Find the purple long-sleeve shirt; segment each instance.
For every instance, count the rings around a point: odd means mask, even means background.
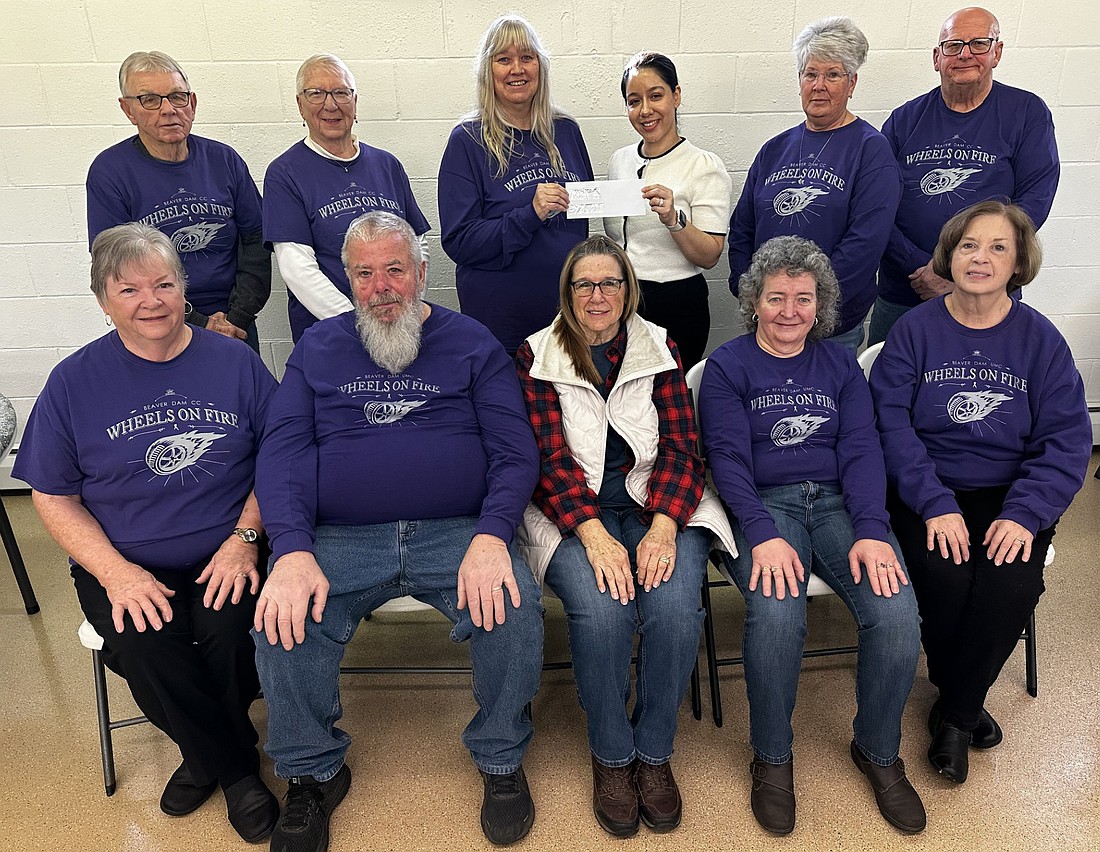
[[[889,479],[905,503],[925,519],[960,511],[953,491],[1010,484],[1000,517],[1015,521],[1034,533],[1053,524],[1066,509],[1082,483],[1092,446],[1092,432],[1081,379],[1067,343],[1051,322],[1027,305],[1014,300],[1005,319],[992,328],[971,330],[952,318],[942,296],[906,313],[893,328],[873,368],[870,383],[876,406]]]
[[[870,392],[860,367],[848,349],[828,341],[808,343],[802,353],[790,358],[779,358],[762,351],[753,335],[743,335],[722,345],[708,359],[699,394],[700,427],[707,458],[719,496],[739,522],[751,547],[781,535],[758,495],[758,489],[809,481],[839,483],[857,539],[888,540],[888,517],[885,507],[886,478]]]
[[[304,333],[287,362],[286,372],[272,402],[257,464],[256,493],[275,557],[299,550],[312,551],[316,525],[366,525],[393,521],[466,516],[479,516],[477,530],[510,542],[534,488],[538,471],[537,451],[514,366],[498,342],[478,322],[434,304],[423,327],[420,354],[404,371],[395,375],[375,364],[363,348],[352,312],[318,322]]]

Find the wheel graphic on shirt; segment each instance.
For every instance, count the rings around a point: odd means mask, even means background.
[[[929,196],[942,194],[953,191],[961,185],[972,175],[982,170],[977,168],[945,168],[931,170],[921,179],[920,186],[922,193]]]
[[[180,253],[191,253],[199,251],[207,247],[213,240],[226,223],[205,222],[183,227],[174,232],[171,239],[174,248]]]
[[[772,428],[770,438],[777,447],[785,447],[799,445],[819,430],[824,423],[828,422],[829,418],[815,415],[799,415],[779,420]]]
[[[984,420],[988,415],[997,410],[1004,401],[1012,400],[1013,396],[989,391],[956,392],[949,400],[947,406],[947,414],[953,422],[961,424]]]
[[[397,400],[399,401],[373,402],[365,403],[363,411],[368,424],[375,425],[385,425],[400,421],[411,411],[425,404],[427,400]]]
[[[168,476],[197,462],[217,439],[224,438],[224,434],[208,432],[198,432],[193,430],[189,432],[158,439],[151,444],[146,452],[145,459],[147,465],[152,472],[161,476]]]
[[[813,187],[786,188],[776,195],[773,201],[773,209],[778,216],[789,216],[801,212],[818,197],[829,193],[825,190]]]

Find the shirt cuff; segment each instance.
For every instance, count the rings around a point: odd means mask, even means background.
[[[273,556],[276,560],[289,553],[300,551],[314,553],[314,535],[310,532],[295,530],[270,535],[270,544]]]

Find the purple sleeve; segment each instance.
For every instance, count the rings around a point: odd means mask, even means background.
[[[68,396],[59,369],[55,368],[48,379],[32,410],[20,442],[20,451],[16,454],[13,476],[26,482],[35,490],[50,495],[80,495],[84,476],[79,465],[71,415],[66,402]]]
[[[528,246],[537,230],[543,225],[532,205],[525,202],[497,218],[485,218],[486,183],[497,180],[490,171],[492,165],[488,155],[472,135],[477,129],[463,123],[452,132],[441,161],[438,184],[438,203],[443,247],[449,257],[457,264],[490,269],[503,269],[511,263],[515,255]]]
[[[743,397],[727,367],[728,353],[720,350],[707,360],[700,389],[698,402],[703,443],[716,488],[722,500],[739,523],[751,548],[780,535],[770,514],[759,499],[754,482],[751,433]]]
[[[314,394],[304,375],[301,355],[302,347],[297,347],[289,358],[283,379],[273,396],[267,415],[267,422],[257,461],[256,490],[262,516],[275,559],[295,551],[313,551],[317,506],[317,448],[314,429]]]
[[[1058,337],[1053,352],[1045,352],[1035,362],[1044,369],[1041,392],[1032,406],[1032,430],[1024,448],[1024,457],[1019,474],[1008,491],[1000,516],[1018,522],[1033,534],[1052,525],[1068,507],[1083,481],[1092,450],[1092,430],[1081,378],[1068,347],[1052,327],[1050,334]],[[1034,387],[1035,377],[1030,380]]]
[[[901,232],[892,217],[890,224],[884,255],[890,258],[894,265],[908,274],[925,265],[931,260],[931,255],[920,248]],[[889,116],[883,125],[881,132],[888,142],[896,162],[901,143],[897,136],[900,107]],[[895,203],[895,212],[899,205]]]
[[[514,365],[500,344],[491,339],[490,352],[472,387],[473,408],[479,423],[481,440],[488,462],[486,497],[483,502],[476,531],[497,536],[510,545],[534,490],[539,473],[539,455]]]
[[[97,235],[108,228],[131,221],[133,217],[129,208],[128,199],[124,197],[120,185],[110,178],[110,169],[103,163],[104,152],[91,164],[86,181],[86,201],[89,251]]]
[[[837,464],[846,508],[851,519],[856,539],[888,540],[889,521],[885,506],[886,473],[878,433],[876,429],[873,403],[868,385],[858,364],[852,358],[850,372],[837,400],[840,422],[836,442]]]
[[[916,396],[919,376],[925,362],[918,352],[912,329],[911,312],[894,326],[872,369],[870,381],[889,483],[897,489],[902,500],[925,520],[941,515],[961,512],[952,491],[939,480],[934,462],[913,426],[912,411]]]
[[[270,250],[275,242],[292,242],[312,246],[313,236],[304,200],[286,173],[287,167],[283,160],[284,155],[269,166],[265,176],[262,204],[262,226],[265,245]]]
[[[739,278],[749,267],[755,247],[756,231],[755,196],[755,188],[759,173],[761,153],[758,154],[748,172],[743,190],[731,218],[728,240],[729,242],[728,253],[730,269],[729,284],[730,291],[736,296],[739,292]]]
[[[1060,166],[1052,116],[1044,103],[1036,97],[1029,100],[1023,135],[1014,156],[1013,167],[1015,182],[1012,201],[1022,207],[1028,213],[1037,230],[1044,224],[1049,214],[1059,182]]]

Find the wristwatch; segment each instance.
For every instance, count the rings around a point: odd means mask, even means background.
[[[685,228],[688,222],[686,214],[684,210],[678,208],[676,222],[672,225],[667,225],[666,227],[669,232],[676,232]]]
[[[253,528],[234,528],[233,533],[239,537],[245,542],[250,544],[255,543],[259,537],[258,531]]]

